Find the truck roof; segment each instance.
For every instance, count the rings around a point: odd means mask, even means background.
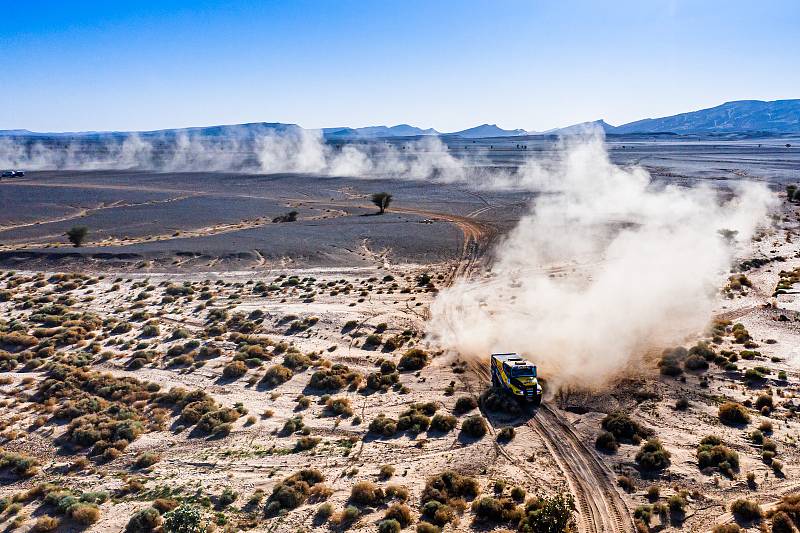
[[[511,365],[521,366],[532,365],[532,363],[523,358],[517,353],[492,353],[491,357],[508,364]]]

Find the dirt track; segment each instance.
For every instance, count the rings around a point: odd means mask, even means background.
[[[526,424],[540,436],[548,451],[563,474],[575,499],[578,513],[576,518],[577,530],[582,533],[603,533],[634,531],[634,525],[627,507],[614,484],[612,474],[591,448],[587,447],[564,419],[557,409],[547,404],[542,404]],[[485,365],[476,364],[471,367],[473,371],[482,382],[487,383],[491,379]],[[516,460],[508,456],[507,452],[501,449],[500,453],[523,470],[527,468],[525,459]],[[490,414],[483,410],[489,422],[494,425]],[[533,475],[525,471],[527,477]]]

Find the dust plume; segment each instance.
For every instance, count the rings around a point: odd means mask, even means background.
[[[506,187],[511,183],[508,171],[493,170],[476,151],[467,158],[453,155],[440,139],[432,136],[397,142],[384,141],[328,143],[320,131],[291,126],[282,129],[264,128],[243,130],[232,127],[219,135],[206,135],[185,131],[138,134],[106,134],[44,138],[0,137],[0,168],[17,168],[27,170],[141,170],[155,172],[184,172],[217,171],[269,174],[280,173],[298,173],[371,179],[433,180],[440,182],[462,182],[482,188]]]
[[[703,329],[708,322],[717,290],[728,272],[736,247],[748,242],[766,216],[772,197],[765,186],[753,183],[736,185],[732,195],[707,187],[685,188],[654,183],[642,167],[622,168],[611,163],[601,137],[596,135],[565,142],[559,158],[527,163],[518,180],[537,193],[527,213],[497,249],[491,274],[482,279],[460,281],[440,293],[431,308],[430,337],[466,357],[485,358],[493,351],[521,352],[539,365],[541,375],[550,379],[551,383],[596,387],[622,372],[638,368],[647,349],[682,343],[686,336]],[[733,238],[721,236],[720,230],[735,230]]]

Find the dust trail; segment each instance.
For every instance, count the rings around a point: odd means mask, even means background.
[[[538,362],[542,373],[558,384],[597,386],[624,370],[635,369],[648,348],[681,342],[687,335],[704,328],[709,318],[717,288],[729,269],[735,248],[748,242],[766,216],[773,197],[765,186],[752,183],[737,184],[733,197],[725,199],[720,191],[706,187],[686,188],[655,184],[643,168],[622,168],[612,164],[599,134],[565,142],[562,154],[557,160],[529,163],[523,171],[522,182],[539,191],[528,212],[497,249],[491,278],[480,280],[464,280],[441,292],[432,306],[429,334],[445,347],[473,357],[486,357],[491,351],[519,351]],[[733,239],[722,237],[721,230],[736,231]]]
[[[467,157],[454,156],[439,138],[430,136],[406,141],[387,142],[378,140],[365,143],[328,143],[319,130],[308,130],[295,126],[282,129],[261,128],[254,132],[213,136],[181,131],[174,134],[106,134],[80,137],[30,138],[0,137],[0,168],[19,168],[27,170],[142,170],[160,172],[222,171],[256,173],[308,173],[326,176],[427,180],[468,183],[480,188],[495,188],[522,187],[514,170],[491,168],[476,150]]]

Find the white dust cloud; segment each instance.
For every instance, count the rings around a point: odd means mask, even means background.
[[[491,277],[461,281],[440,293],[432,306],[429,335],[443,346],[464,356],[485,359],[491,351],[521,352],[539,365],[540,373],[556,385],[600,386],[616,375],[638,368],[646,351],[683,342],[686,336],[704,328],[710,317],[716,292],[727,273],[736,247],[750,240],[760,222],[765,220],[772,196],[764,185],[749,183],[738,184],[732,197],[722,198],[720,191],[705,187],[685,188],[655,184],[643,168],[621,168],[611,163],[600,136],[567,142],[558,160],[528,163],[517,179],[539,193],[517,226],[497,248]],[[719,230],[737,231],[733,240],[721,237]]]
[[[237,134],[210,136],[181,132],[171,136],[143,136],[135,134],[121,134],[91,138],[20,139],[8,137],[0,139],[0,168],[18,168],[26,170],[140,170],[158,172],[226,171],[270,174],[275,173],[305,173],[326,176],[403,179],[474,183],[481,187],[506,187],[513,184],[515,178],[506,171],[493,170],[476,151],[466,160],[451,154],[447,146],[437,137],[423,137],[402,142],[328,143],[319,130],[307,130],[297,127],[289,127],[283,130],[263,128],[251,136]]]

